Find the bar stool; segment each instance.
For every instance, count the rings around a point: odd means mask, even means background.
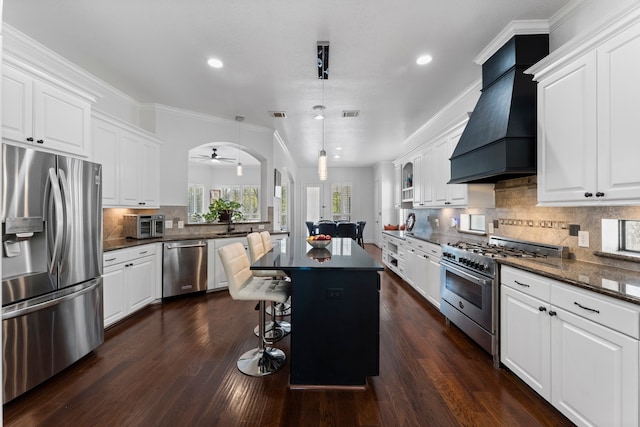
[[[242,243],[238,242],[217,249],[228,280],[228,289],[233,300],[259,300],[259,347],[246,352],[237,360],[237,368],[246,375],[259,377],[271,374],[279,370],[285,364],[286,356],[282,350],[266,346],[264,334],[265,328],[265,301],[280,302],[286,301],[290,294],[290,283],[279,280],[260,279],[253,276],[250,269],[250,263]]]
[[[275,305],[276,311],[276,315],[280,317],[287,316],[291,314],[291,305],[288,301],[283,304],[277,304],[267,307],[267,313],[272,315],[271,310]],[[270,232],[265,230],[265,231],[260,232],[264,249],[264,253],[271,251],[273,248]],[[278,271],[282,275],[279,277],[284,277],[287,281],[286,273]]]
[[[271,316],[271,321],[266,323],[265,328],[265,338],[269,344],[281,339],[291,331],[291,326],[289,322],[276,320],[277,310],[274,310],[274,304],[272,301],[271,310],[266,310]],[[257,232],[252,232],[247,235],[248,249],[249,247],[250,262],[254,263],[266,253],[263,243],[264,242],[262,234]],[[251,270],[254,277],[262,278],[281,279],[287,275],[282,271],[270,270]],[[259,335],[259,324],[254,330],[255,335]],[[269,238],[269,244],[271,245],[270,235]]]

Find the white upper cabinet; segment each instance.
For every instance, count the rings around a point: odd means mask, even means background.
[[[160,142],[152,134],[102,114],[94,112],[93,123],[93,161],[103,164],[103,205],[111,207],[126,207],[153,208],[159,206],[159,177],[160,173],[159,158]]]
[[[551,56],[532,68],[538,84],[538,199],[539,205],[556,206],[621,205],[636,204],[640,201],[640,170],[637,166],[637,160],[640,156],[640,145],[635,141],[640,133],[638,101],[640,97],[640,82],[637,77],[640,72],[640,23],[637,23],[601,41],[590,41],[580,53],[571,52],[568,59]]]
[[[418,154],[414,156],[412,160],[413,166],[413,206],[418,207],[423,206],[422,191],[422,181],[424,173],[424,169],[422,163],[422,153],[418,153]]]
[[[44,149],[88,158],[90,150],[90,119],[92,98],[88,95],[82,97],[78,91],[55,84],[36,77],[9,64],[4,64],[2,68],[2,104],[3,118],[2,134],[3,138],[24,144],[40,146]]]

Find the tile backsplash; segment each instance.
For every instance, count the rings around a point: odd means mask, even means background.
[[[640,219],[640,206],[565,207],[537,207],[537,177],[526,177],[496,183],[495,196],[495,208],[459,209],[454,208],[409,210],[416,214],[416,224],[413,231],[428,234],[433,233],[441,235],[453,242],[459,240],[481,240],[487,238],[461,233],[452,224],[452,218],[459,224],[460,213],[485,215],[487,226],[497,224],[492,234],[522,240],[567,246],[573,259],[640,271],[640,262],[612,259],[594,255],[594,251],[600,251],[602,238],[601,223],[602,218],[621,219]],[[578,237],[569,235],[569,225],[580,225],[580,230],[589,232],[589,248],[578,247]]]

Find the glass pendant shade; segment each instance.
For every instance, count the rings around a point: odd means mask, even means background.
[[[326,151],[324,149],[320,151],[320,155],[318,161],[318,172],[319,178],[322,182],[323,181],[327,180],[328,176]]]
[[[237,176],[243,176],[243,170],[241,162],[238,162],[236,172],[237,172]]]

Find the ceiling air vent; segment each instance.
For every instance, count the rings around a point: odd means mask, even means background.
[[[284,111],[269,111],[269,115],[272,117],[277,118],[286,118],[286,112]]]
[[[342,115],[343,118],[352,118],[359,117],[360,110],[343,110]]]

